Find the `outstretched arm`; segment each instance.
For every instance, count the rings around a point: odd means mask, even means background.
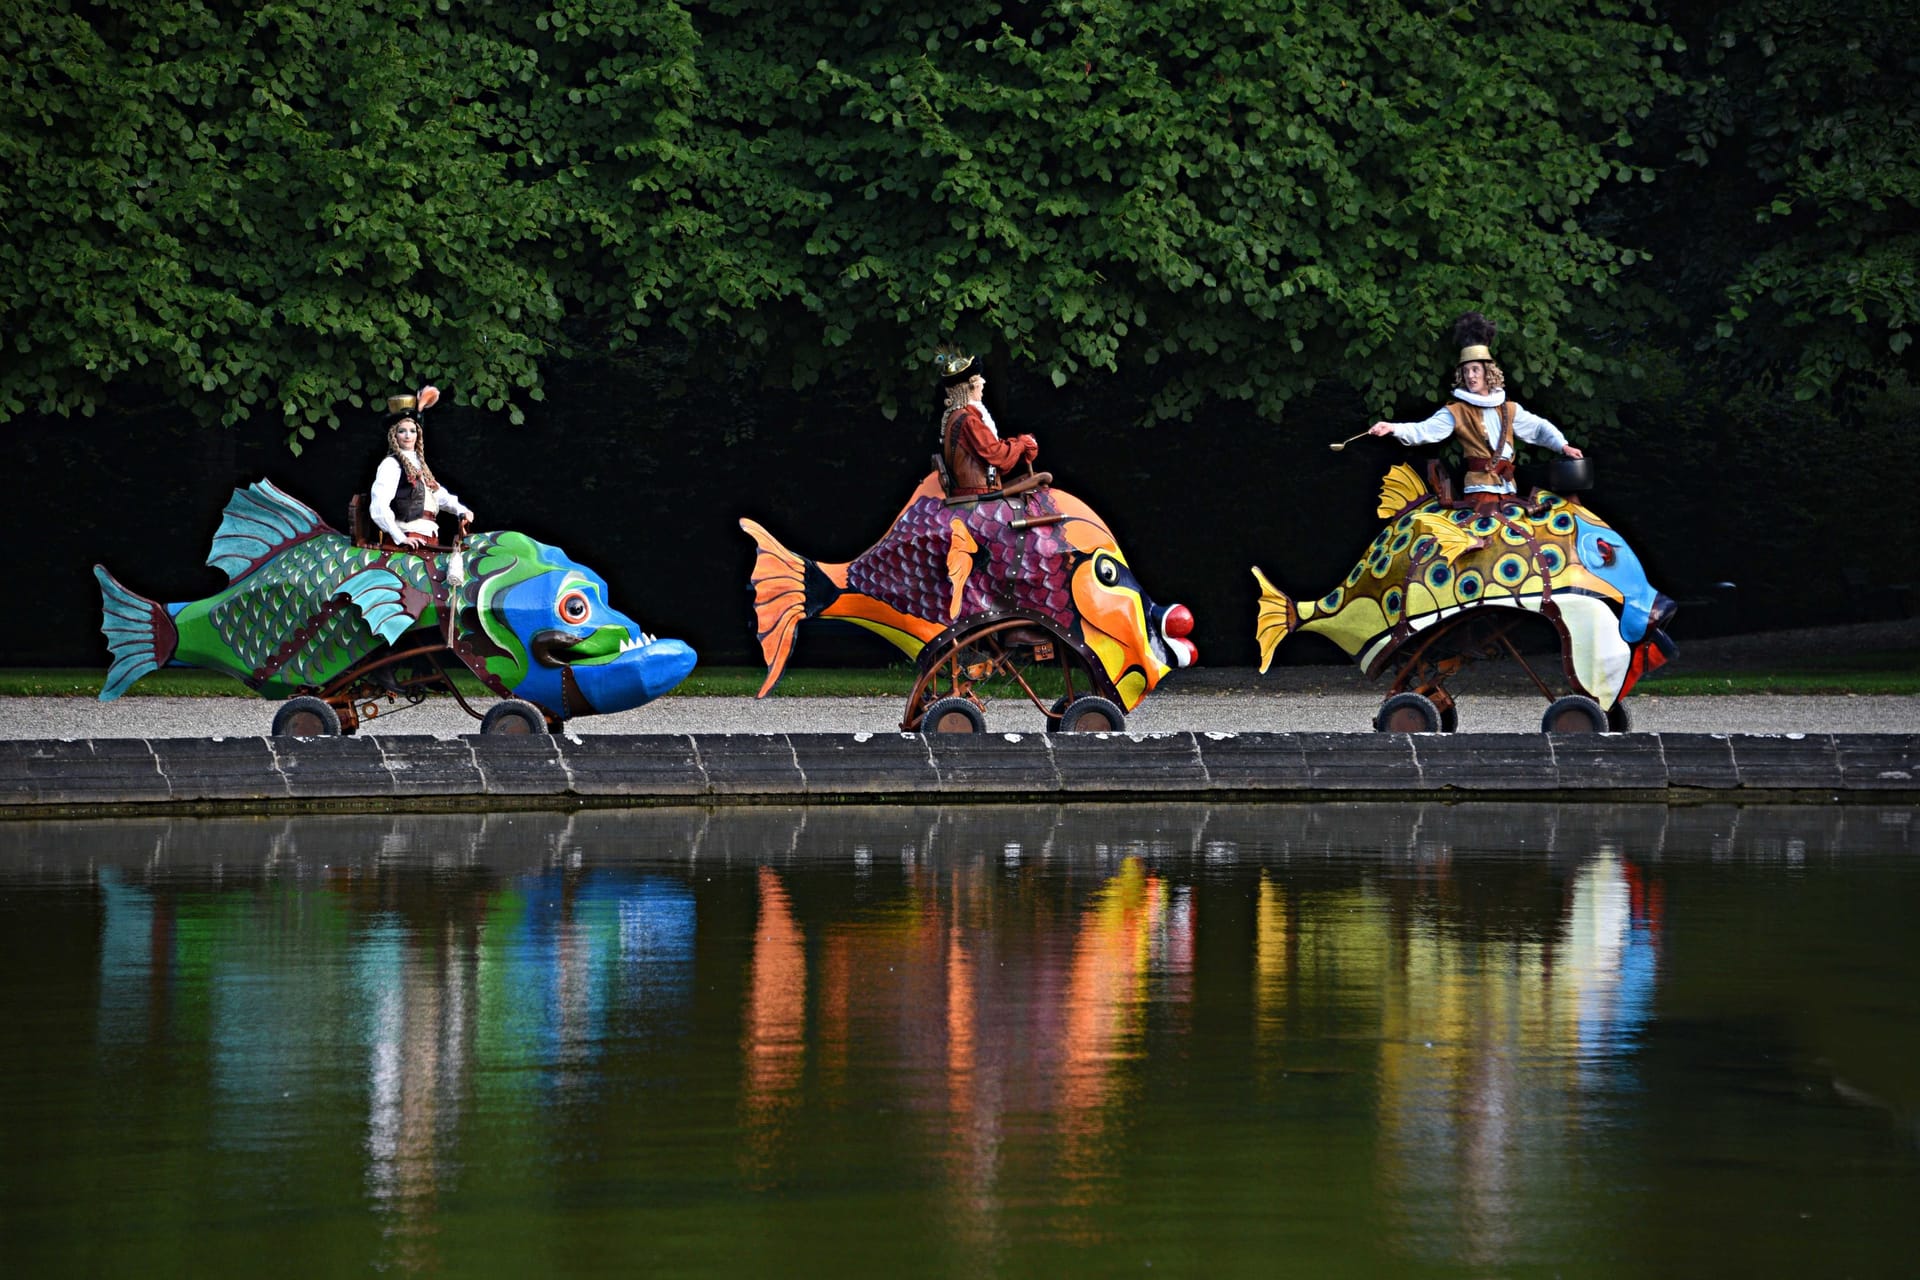
[[[1412,445],[1433,443],[1446,439],[1453,432],[1453,420],[1450,410],[1443,405],[1427,418],[1418,422],[1396,423],[1381,421],[1374,423],[1367,433],[1376,437],[1391,434],[1403,444]]]

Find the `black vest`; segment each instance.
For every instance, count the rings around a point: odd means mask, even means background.
[[[403,525],[424,517],[426,489],[424,485],[416,485],[408,476],[402,464],[400,477],[391,506],[396,522]]]

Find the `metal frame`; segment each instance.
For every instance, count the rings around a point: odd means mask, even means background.
[[[999,610],[971,615],[954,623],[924,646],[917,661],[917,676],[900,725],[905,732],[918,732],[927,707],[945,697],[963,697],[984,711],[987,702],[973,690],[995,677],[1010,678],[1051,723],[1054,713],[1022,672],[1058,660],[1067,691],[1061,706],[1075,697],[1074,659],[1086,671],[1085,690],[1119,703],[1118,693],[1094,654],[1046,615],[1026,610]],[[1030,637],[1035,628],[1045,633],[1047,640],[1037,644]],[[976,655],[963,664],[962,657],[971,651]]]

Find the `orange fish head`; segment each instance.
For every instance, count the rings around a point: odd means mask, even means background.
[[[1195,663],[1199,652],[1190,637],[1194,619],[1185,605],[1157,605],[1147,596],[1118,548],[1110,544],[1093,548],[1078,558],[1071,577],[1072,596],[1078,617],[1080,637],[1095,654],[1120,695],[1124,709],[1131,711],[1168,671]]]

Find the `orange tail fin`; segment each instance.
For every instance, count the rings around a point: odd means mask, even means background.
[[[788,550],[761,526],[749,519],[740,519],[740,527],[757,542],[757,551],[750,587],[753,597],[757,635],[769,673],[757,696],[765,697],[778,682],[792,653],[798,623],[818,613],[824,603],[816,602],[809,608],[809,577],[825,577],[808,559]]]

